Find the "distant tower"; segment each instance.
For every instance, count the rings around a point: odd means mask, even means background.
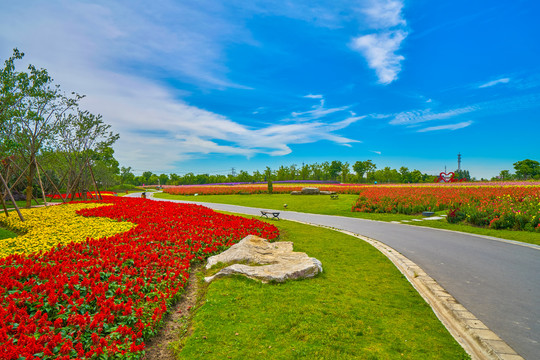
[[[462,154],[458,153],[458,166],[457,170],[460,171],[461,171],[461,155]]]
[[[236,172],[234,166],[231,170],[231,174],[234,178],[236,176]]]

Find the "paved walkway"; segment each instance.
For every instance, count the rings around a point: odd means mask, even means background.
[[[413,226],[345,217],[300,213],[289,211],[277,210],[282,219],[296,220],[345,230],[372,238],[390,246],[417,264],[471,312],[521,355],[526,359],[540,359],[540,347],[540,246],[470,234]],[[262,209],[231,205],[195,202],[213,209],[259,216]]]

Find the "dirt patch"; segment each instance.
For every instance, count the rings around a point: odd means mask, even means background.
[[[197,303],[199,288],[199,281],[197,274],[201,269],[203,264],[197,264],[192,267],[188,283],[180,300],[177,305],[173,307],[168,315],[164,318],[164,326],[159,333],[149,341],[146,345],[144,360],[176,360],[173,349],[169,345],[171,342],[178,341],[181,337],[186,336],[189,332],[190,311]]]

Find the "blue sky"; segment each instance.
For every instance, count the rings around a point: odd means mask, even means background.
[[[102,116],[122,136],[115,146],[115,156],[123,166],[131,166],[137,174],[149,169],[155,173],[229,173],[232,168],[250,171],[287,165],[337,160],[350,163],[370,159],[380,168],[405,166],[433,174],[457,168],[457,153],[463,154],[462,167],[478,178],[495,176],[503,169],[513,170],[512,163],[528,158],[540,160],[540,21],[540,2],[534,0],[490,1],[441,0],[273,1],[144,1],[0,0],[0,59],[7,59],[15,46],[26,53],[25,61],[47,69],[62,89],[87,95],[82,106]]]

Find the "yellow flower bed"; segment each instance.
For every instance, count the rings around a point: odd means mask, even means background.
[[[111,204],[85,203],[77,203],[73,204],[60,205],[21,210],[25,221],[21,222],[16,213],[12,212],[8,218],[3,213],[0,217],[0,223],[9,228],[25,234],[14,238],[0,240],[0,258],[13,254],[27,254],[35,252],[49,250],[59,244],[65,244],[73,242],[81,242],[89,238],[100,238],[110,236],[127,231],[136,225],[130,222],[118,222],[112,219],[97,217],[85,217],[75,214],[78,209],[106,206]]]

